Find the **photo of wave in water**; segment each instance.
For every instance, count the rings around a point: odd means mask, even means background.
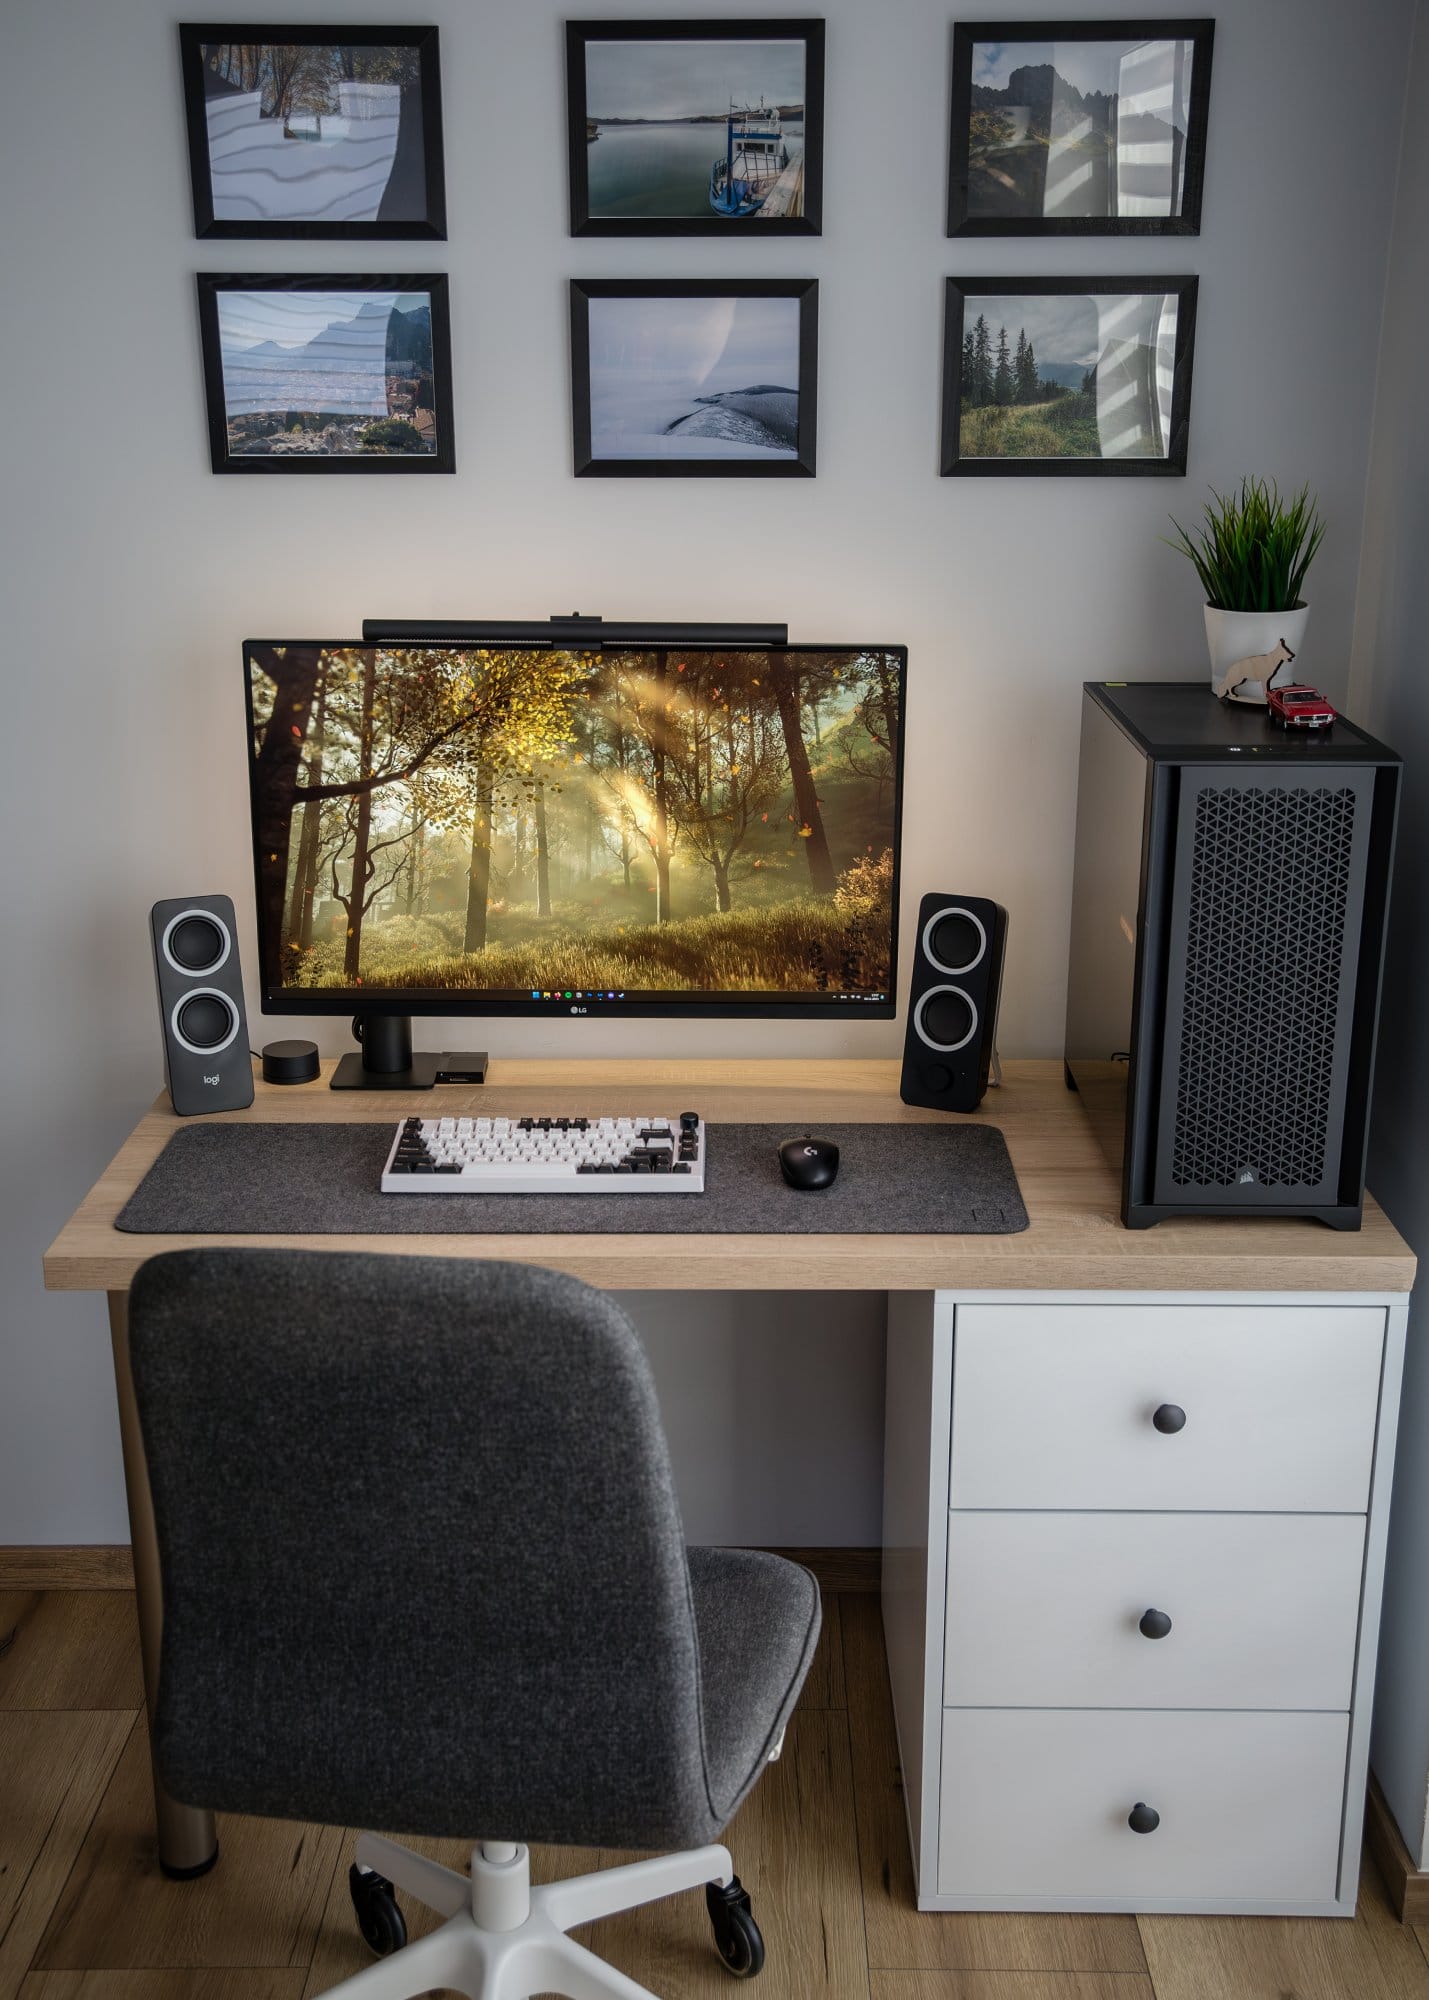
[[[796,298],[707,297],[591,298],[589,306],[591,448],[594,459],[796,458],[798,454],[800,301]]]

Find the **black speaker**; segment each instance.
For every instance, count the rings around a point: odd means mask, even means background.
[[[174,1110],[181,1115],[241,1108],[253,1103],[254,1084],[237,946],[234,907],[225,895],[167,898],[152,906],[151,928],[168,1088]]]
[[[1006,910],[988,898],[947,893],[926,894],[920,903],[900,1090],[904,1103],[954,1112],[975,1110],[987,1089],[994,1048],[1007,922]]]

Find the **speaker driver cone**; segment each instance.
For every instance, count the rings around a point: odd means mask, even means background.
[[[923,953],[932,965],[944,973],[959,974],[968,972],[978,964],[987,948],[987,933],[980,919],[971,912],[954,904],[936,911],[924,926],[922,942]]]
[[[229,997],[216,989],[200,988],[180,998],[173,1009],[171,1025],[174,1036],[184,1048],[196,1055],[218,1054],[233,1041],[239,1027],[239,1016]]]
[[[943,1053],[952,1053],[964,1047],[972,1040],[978,1029],[978,1013],[970,997],[960,988],[942,985],[930,989],[919,1001],[914,1016],[914,1029],[926,1046]]]
[[[175,970],[185,974],[212,974],[226,961],[232,944],[227,929],[219,918],[209,912],[197,909],[179,911],[165,927],[161,942],[161,950]]]

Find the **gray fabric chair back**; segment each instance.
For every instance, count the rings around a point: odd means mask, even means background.
[[[161,1254],[142,1267],[131,1291],[131,1345],[163,1566],[164,1630],[155,1744],[165,1780],[180,1801],[228,1810],[422,1833],[638,1847],[675,1847],[713,1820],[701,1735],[698,1654],[682,1528],[649,1368],[631,1323],[607,1297],[571,1277],[514,1264],[360,1254],[223,1249]]]

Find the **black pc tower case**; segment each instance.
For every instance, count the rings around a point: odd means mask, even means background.
[[[1349,1230],[1361,1225],[1368,1118],[1399,786],[1399,758],[1342,717],[1317,733],[1282,729],[1264,709],[1222,705],[1204,683],[1087,683],[1084,689],[1065,1055],[1067,1084],[1078,1091],[1122,1186],[1122,1221],[1131,1228],[1186,1214],[1306,1216]]]

